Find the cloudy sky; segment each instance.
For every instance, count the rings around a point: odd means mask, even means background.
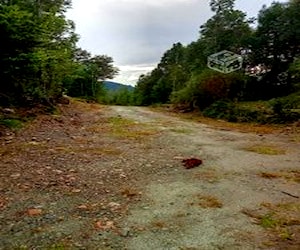
[[[209,19],[212,15],[209,6],[209,0],[73,0],[73,8],[67,12],[68,18],[74,21],[76,25],[76,31],[80,36],[80,40],[78,46],[94,54],[100,55],[104,54],[113,57],[116,66],[120,69],[120,73],[114,80],[122,83],[134,85],[140,74],[150,71],[159,61],[163,53],[172,46],[173,43],[179,42],[186,44],[196,40],[199,36],[199,27]],[[264,4],[269,6],[274,0],[236,0],[236,8],[241,10],[247,13],[248,17],[256,17],[258,12]]]

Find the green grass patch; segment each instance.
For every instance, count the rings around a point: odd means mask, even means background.
[[[281,155],[286,153],[285,150],[282,149],[271,145],[255,145],[248,147],[244,148],[245,150],[256,153],[260,154],[271,155]]]
[[[300,202],[289,202],[287,203],[280,203],[276,204],[270,203],[261,203],[258,209],[253,210],[243,209],[242,212],[246,215],[254,219],[254,222],[269,231],[270,235],[273,235],[272,239],[279,243],[288,240],[294,244],[292,245],[300,245],[300,230],[298,230],[300,223]]]
[[[191,130],[183,128],[173,128],[169,130],[172,132],[183,134],[190,134],[191,132]]]
[[[109,119],[108,120],[112,134],[120,138],[138,140],[144,138],[144,137],[153,135],[157,134],[157,130],[154,129],[145,124],[136,123],[135,121],[124,118],[117,116],[119,117],[113,117]]]
[[[278,220],[274,218],[274,214],[270,213],[263,215],[260,221],[260,225],[265,228],[273,228],[277,227],[280,223]]]
[[[124,126],[128,126],[135,125],[137,124],[133,121],[119,116],[115,117],[112,117],[108,119],[108,121],[112,126],[117,127],[115,128],[122,126],[122,127]]]
[[[51,246],[48,248],[46,249],[49,250],[63,250],[67,249],[65,245],[62,243],[57,243],[59,244],[55,244]]]
[[[16,130],[22,128],[24,123],[18,119],[1,119],[0,121],[0,125],[4,125],[4,126],[9,128],[12,129]]]

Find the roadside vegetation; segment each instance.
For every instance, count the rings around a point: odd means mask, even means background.
[[[57,102],[65,104],[70,101],[65,98],[64,94],[71,96],[95,100],[97,96],[102,90],[101,81],[108,78],[112,78],[119,71],[113,65],[113,59],[105,55],[92,55],[88,52],[77,47],[78,36],[75,32],[75,25],[72,21],[67,19],[65,13],[71,6],[71,0],[38,1],[24,0],[0,0],[0,31],[1,35],[0,50],[0,77],[1,81],[0,90],[0,125],[12,128],[18,128],[24,118],[33,116],[41,112],[55,112]]]
[[[209,2],[214,16],[201,26],[198,40],[184,46],[177,42],[170,49],[165,52],[156,68],[148,74],[141,76],[136,86],[135,97],[136,105],[172,104],[176,111],[185,112],[200,110],[203,116],[235,122],[247,122],[264,124],[277,123],[289,123],[299,120],[300,116],[300,52],[299,39],[300,19],[298,14],[300,10],[299,1],[291,0],[284,3],[275,2],[269,7],[263,6],[256,18],[247,19],[246,14],[234,8],[234,0],[219,1],[213,0]],[[243,56],[243,65],[241,69],[233,73],[225,74],[214,71],[207,68],[207,56],[223,50],[228,50]]]
[[[256,18],[247,18],[245,13],[234,8],[235,0],[211,0],[210,5],[214,15],[200,27],[198,39],[185,46],[180,43],[174,43],[172,47],[164,53],[160,61],[152,72],[140,76],[134,91],[123,88],[113,91],[105,89],[102,84],[104,80],[113,78],[118,72],[111,57],[104,55],[92,55],[87,51],[77,47],[78,35],[74,32],[75,24],[64,15],[72,3],[68,0],[40,1],[36,4],[29,0],[20,0],[6,1],[2,0],[0,7],[0,21],[1,37],[0,62],[1,68],[0,77],[4,83],[0,88],[0,126],[19,128],[23,118],[29,116],[26,112],[16,118],[11,118],[4,109],[9,108],[18,109],[22,107],[29,109],[34,108],[36,113],[43,112],[55,112],[56,103],[69,103],[64,94],[75,97],[110,105],[139,105],[143,106],[169,104],[178,112],[200,111],[203,116],[234,122],[240,122],[266,124],[274,123],[279,124],[291,123],[300,119],[300,50],[299,39],[300,19],[298,14],[300,10],[299,0],[290,0],[285,3],[274,2],[270,7],[263,6]],[[232,73],[224,74],[207,68],[207,57],[222,50],[228,50],[243,56],[243,64],[241,69]]]
[[[257,209],[253,210],[248,210],[248,209],[241,211],[252,219],[254,223],[259,225],[265,229],[269,231],[270,238],[263,243],[267,247],[276,247],[288,249],[296,249],[300,242],[297,236],[299,234],[300,216],[299,217],[300,208],[299,203],[293,202],[289,202],[287,203],[280,203],[276,204],[270,203],[261,203]]]

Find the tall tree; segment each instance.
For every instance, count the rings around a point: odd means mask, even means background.
[[[252,21],[246,19],[246,14],[239,10],[234,10],[234,0],[212,0],[210,3],[211,8],[215,15],[211,18],[203,25],[200,28],[200,37],[202,41],[205,45],[205,49],[204,53],[206,56],[213,53],[223,50],[231,50],[237,52],[243,47],[247,45],[247,41],[251,35],[251,29],[249,25]]]
[[[211,0],[210,2],[210,6],[213,12],[214,12],[219,15],[223,15],[228,11],[232,11],[234,7],[234,4],[235,0]]]
[[[300,1],[292,1],[288,3],[273,3],[269,8],[263,7],[259,14],[258,21],[258,26],[256,34],[256,41],[257,41],[255,49],[256,58],[259,58],[263,63],[267,64],[271,67],[282,67],[282,64],[288,64],[293,61],[296,56],[300,54],[300,20],[299,16],[300,6]]]
[[[0,30],[1,34],[0,49],[0,66],[1,68],[0,77],[6,84],[0,86],[0,102],[7,104],[12,101],[16,103],[33,102],[42,100],[49,102],[62,94],[62,80],[70,69],[72,58],[72,52],[75,47],[76,37],[73,23],[65,18],[65,12],[70,6],[70,1],[64,0],[38,0],[34,1],[30,0],[11,0],[9,1],[1,0],[0,5]]]
[[[91,57],[91,54],[86,51],[78,48],[75,52],[75,60],[72,74],[64,80],[64,87],[69,95],[72,96],[88,97],[89,98],[96,99],[100,89],[102,81],[106,79],[111,79],[118,73],[118,69],[113,66],[113,58],[104,55]]]
[[[300,31],[300,20],[299,16],[300,6],[300,1],[293,0],[287,3],[274,3],[269,7],[264,6],[259,13],[258,20],[258,25],[252,45],[252,60],[254,65],[260,64],[267,68],[269,72],[263,75],[260,85],[264,90],[259,92],[266,98],[269,98],[287,94],[293,90],[292,84],[288,69],[293,62],[300,54]]]

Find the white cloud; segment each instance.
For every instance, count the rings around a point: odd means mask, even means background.
[[[107,54],[113,57],[117,63],[122,65],[126,64],[153,63],[159,61],[161,54],[174,43],[179,41],[183,43],[187,43],[193,40],[197,39],[199,26],[202,23],[210,16],[209,8],[206,1],[196,0],[105,0],[98,1],[87,0],[73,0],[74,11],[70,11],[69,17],[75,20],[77,31],[81,36],[79,45],[84,48],[90,50],[96,54]]]
[[[114,78],[113,80],[117,82],[134,86],[139,78],[141,76],[139,75],[145,74],[149,72],[155,68],[155,65],[153,64],[142,64],[140,65],[129,65],[119,66],[120,71],[119,75]]]

